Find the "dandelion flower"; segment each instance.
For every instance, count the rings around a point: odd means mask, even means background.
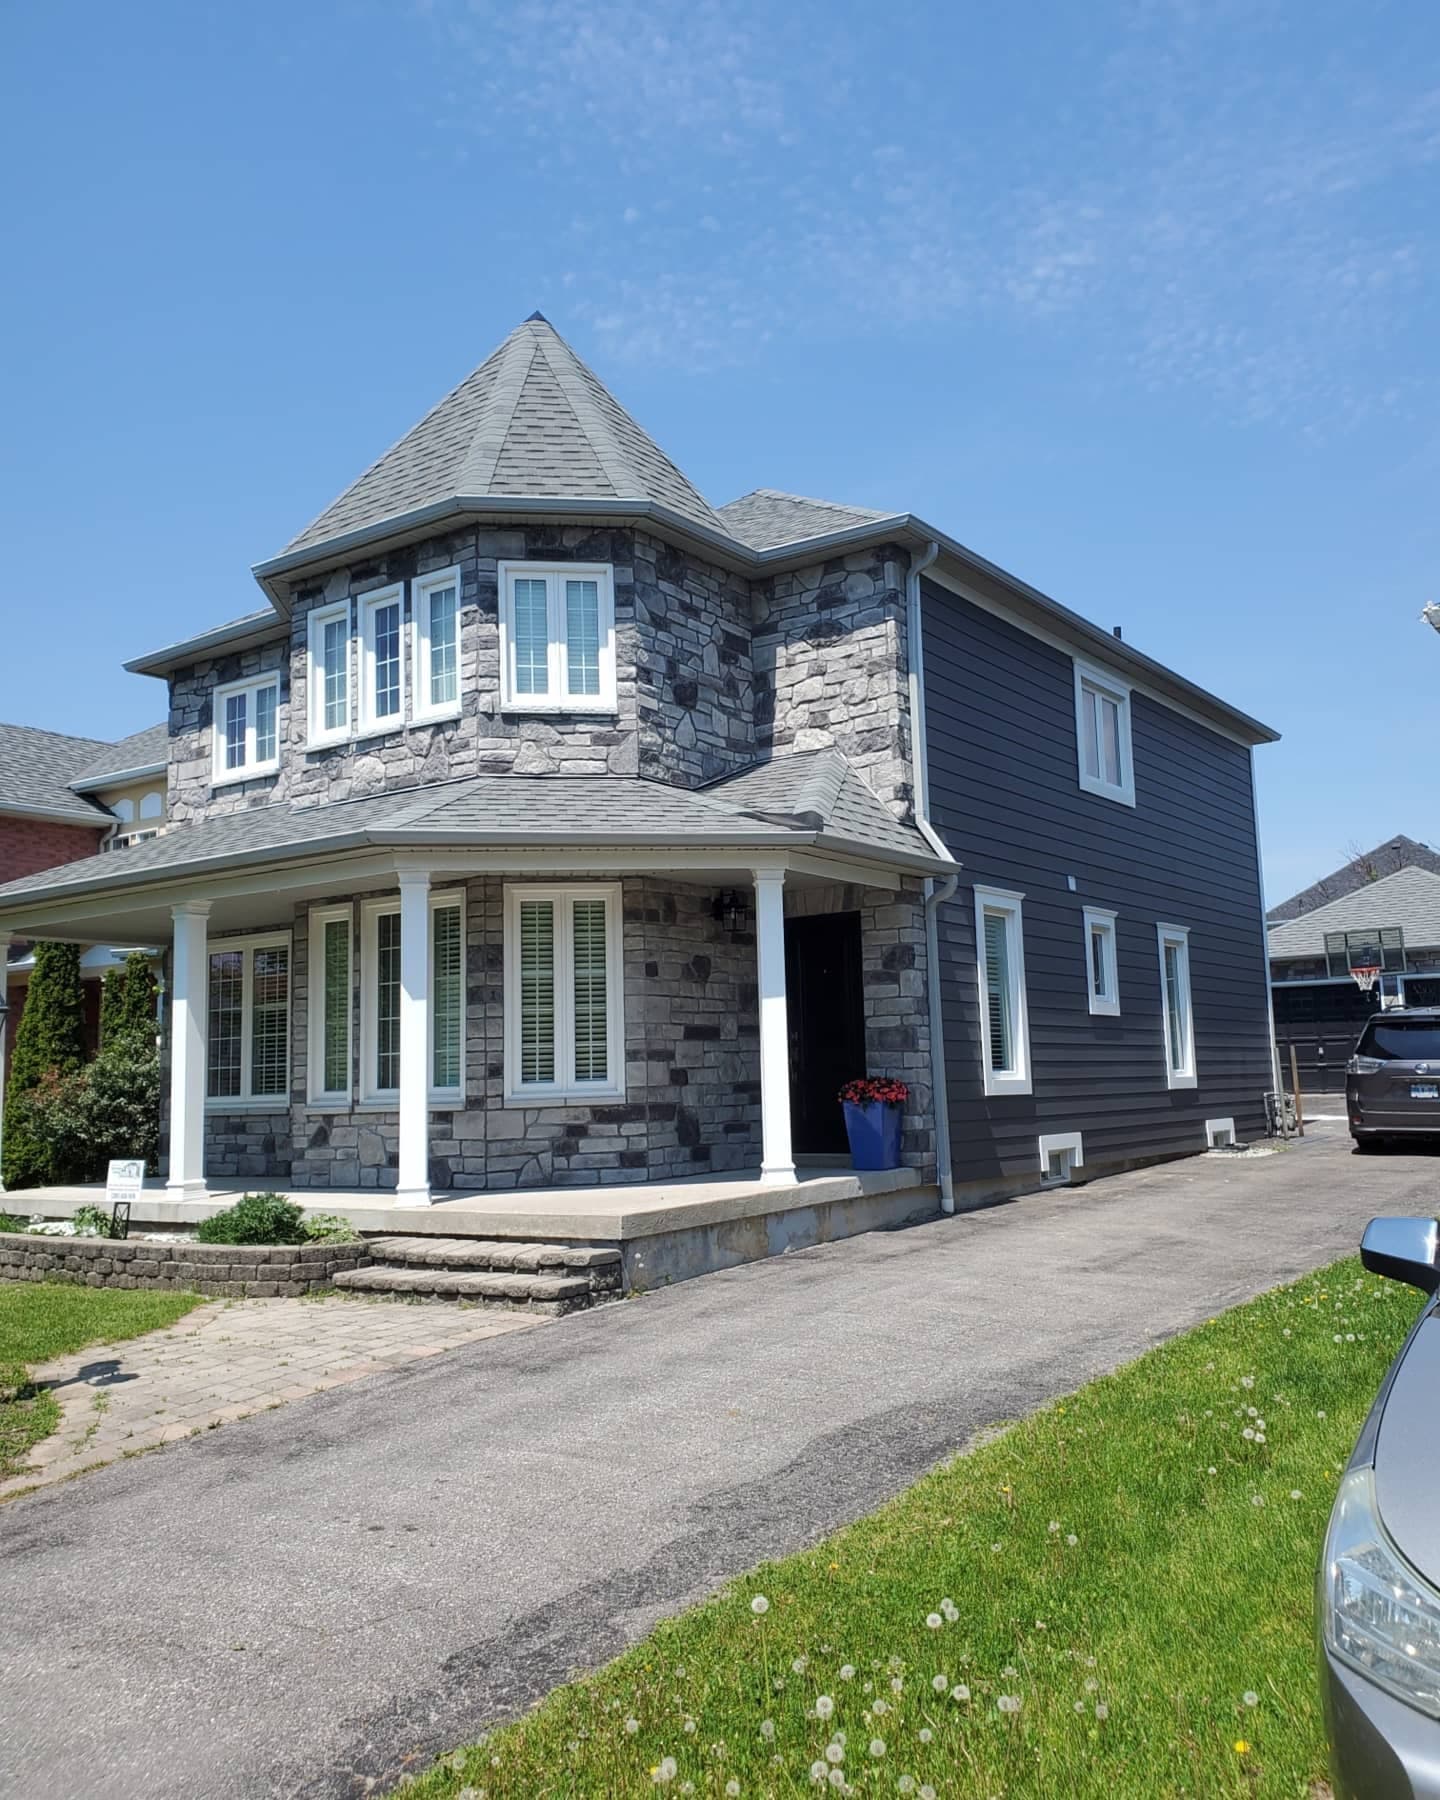
[[[827,1763],[823,1760],[818,1759],[810,1764],[810,1774],[812,1781],[819,1782],[826,1780],[829,1771]]]
[[[869,1742],[869,1753],[871,1757],[876,1759],[883,1758],[886,1753],[886,1745],[883,1739],[876,1737]]]
[[[951,1689],[950,1696],[951,1700],[957,1703],[969,1702],[971,1695],[967,1684],[961,1683],[956,1685]]]
[[[1086,1707],[1086,1703],[1082,1700],[1077,1700],[1073,1705],[1073,1710],[1077,1715],[1085,1713]]]
[[[1018,1670],[1012,1665],[1008,1664],[1001,1669],[1002,1678],[1008,1679],[1013,1678],[1018,1674]]]
[[[773,1720],[766,1718],[760,1725],[760,1735],[768,1742],[772,1742],[775,1737],[776,1728]]]
[[[940,1603],[940,1610],[947,1620],[952,1623],[959,1619],[959,1611],[952,1599],[946,1597]]]
[[[1251,1690],[1248,1690],[1242,1694],[1242,1702],[1248,1708],[1252,1708],[1258,1705],[1259,1701],[1259,1697],[1257,1693]]]
[[[632,1736],[639,1732],[639,1723],[637,1719],[632,1716],[627,1718],[624,1723],[624,1729],[627,1734]]]
[[[933,1690],[937,1693],[943,1693],[949,1685],[947,1677],[941,1673],[937,1673],[932,1679],[931,1685]]]
[[[802,1655],[794,1659],[791,1664],[792,1672],[798,1675],[803,1674],[806,1670],[808,1666],[808,1658]]]
[[[1233,1748],[1237,1754],[1244,1755],[1248,1753],[1251,1747],[1248,1741],[1240,1739],[1234,1742]]]
[[[818,1719],[828,1720],[833,1716],[835,1705],[833,1698],[827,1695],[820,1695],[817,1699],[815,1705],[815,1712]]]
[[[752,1613],[758,1616],[762,1616],[768,1612],[770,1603],[762,1593],[753,1597],[750,1604]]]
[[[854,1666],[847,1663],[840,1668],[839,1673],[840,1679],[847,1681],[853,1680],[856,1672]]]
[[[999,1553],[1002,1549],[1002,1544],[999,1542],[994,1542],[991,1546],[992,1553]]]
[[[936,1800],[936,1790],[932,1785],[927,1783],[921,1786],[918,1793],[918,1800]]]
[[[1207,1468],[1207,1474],[1214,1477],[1217,1473],[1216,1467],[1212,1465]]]
[[[1108,1707],[1105,1703],[1101,1702],[1095,1705],[1094,1714],[1097,1720],[1103,1721],[1108,1718]]]
[[[1048,1528],[1049,1533],[1054,1534],[1058,1533],[1060,1529],[1060,1525],[1059,1521],[1053,1519],[1049,1521]]]
[[[658,1785],[666,1785],[673,1780],[678,1771],[678,1765],[673,1757],[667,1756],[656,1766],[651,1769],[652,1781]]]
[[[872,1704],[872,1710],[875,1715],[882,1716],[888,1711],[888,1705],[883,1699],[877,1697]]]
[[[691,1717],[687,1716],[683,1721],[683,1729],[687,1735],[694,1735],[697,1729],[695,1720]]]
[[[932,1741],[933,1735],[933,1731],[928,1727],[922,1727],[917,1734],[919,1741],[923,1744],[928,1744]]]
[[[933,1612],[927,1615],[925,1622],[927,1627],[933,1630],[939,1629],[943,1623],[942,1616],[938,1613]]]
[[[1020,1713],[1022,1702],[1019,1696],[1001,1694],[997,1699],[996,1705],[999,1712],[1009,1715],[1014,1715]]]
[[[724,1793],[732,1800],[741,1794],[741,1788],[738,1779],[732,1778],[726,1782]]]
[[[1098,1690],[1099,1683],[1094,1677],[1088,1677],[1083,1684],[1086,1692],[1092,1693]]]
[[[1078,1535],[1071,1533],[1066,1536],[1066,1542],[1069,1547],[1076,1547],[1078,1544]]]
[[[1302,1491],[1297,1489],[1291,1489],[1289,1498],[1293,1501],[1298,1501],[1303,1498]]]
[[[906,1774],[900,1777],[897,1783],[897,1789],[900,1793],[908,1795],[915,1791],[916,1784],[913,1776]]]
[[[1256,1493],[1251,1495],[1251,1504],[1257,1507],[1262,1507],[1266,1504],[1263,1494]]]
[[[838,1765],[844,1762],[844,1745],[837,1739],[832,1739],[825,1749],[825,1757],[830,1764]]]

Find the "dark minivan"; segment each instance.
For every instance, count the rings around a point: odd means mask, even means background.
[[[1350,1132],[1358,1149],[1382,1148],[1389,1139],[1431,1135],[1440,1137],[1440,1008],[1386,1010],[1369,1018],[1347,1067],[1346,1098]]]

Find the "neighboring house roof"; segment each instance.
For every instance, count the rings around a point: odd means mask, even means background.
[[[1417,867],[1406,867],[1293,919],[1271,924],[1268,932],[1269,954],[1276,960],[1324,955],[1324,937],[1328,932],[1377,930],[1398,925],[1404,932],[1407,946],[1440,946],[1440,873]]]
[[[811,499],[761,487],[718,508],[718,515],[735,538],[757,550],[795,543],[870,524],[895,516],[891,513]]]
[[[1440,874],[1440,854],[1423,843],[1401,834],[1370,850],[1357,855],[1341,867],[1285,901],[1271,908],[1267,917],[1272,921],[1296,918],[1334,900],[1366,887],[1402,868],[1416,867]]]
[[[726,529],[710,504],[538,312],[521,324],[490,356],[289,543],[286,553],[308,548],[431,504],[460,498],[546,497],[657,502],[695,523],[722,534]]]
[[[69,784],[75,792],[84,793],[157,774],[166,769],[168,762],[169,725],[162,722],[128,736],[109,746],[75,777]]]
[[[82,738],[21,725],[0,724],[0,812],[48,819],[56,822],[101,827],[109,822],[109,814],[70,790],[69,783],[107,747],[103,740]]]
[[[931,869],[942,865],[917,831],[894,819],[852,770],[817,769],[807,754],[792,759],[807,765],[790,785],[760,783],[758,769],[697,792],[635,776],[484,776],[337,803],[259,807],[178,826],[153,839],[0,886],[0,913],[21,902],[209,873],[225,867],[367,847],[525,845],[789,848],[813,846]]]

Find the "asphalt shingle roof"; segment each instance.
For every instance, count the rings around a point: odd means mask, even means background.
[[[535,313],[286,547],[287,554],[381,523],[422,506],[458,498],[503,497],[644,500],[662,504],[689,521],[728,536],[726,526],[695,487],[634,420],[542,316]]]
[[[1403,929],[1407,946],[1440,946],[1440,875],[1421,867],[1407,867],[1293,919],[1271,924],[1267,933],[1271,958],[1295,958],[1323,955],[1326,932],[1377,930],[1398,925]]]
[[[69,785],[85,767],[109,747],[104,741],[78,737],[20,725],[0,724],[0,812],[11,806],[86,825],[104,825],[110,817],[101,808],[70,791]]]
[[[895,820],[836,752],[797,754],[697,792],[637,777],[601,776],[487,776],[338,803],[259,807],[172,828],[156,838],[0,886],[0,910],[12,902],[125,886],[140,880],[206,873],[208,868],[373,845],[518,843],[538,845],[707,844],[781,848],[820,837],[825,844],[879,857],[936,860],[916,830]]]
[[[762,487],[736,499],[717,509],[728,533],[754,550],[770,549],[858,526],[873,523],[894,515],[889,513],[803,497]]]
[[[71,786],[90,788],[116,778],[166,767],[168,760],[168,725],[161,722],[106,746],[103,752],[71,778]]]
[[[1403,868],[1418,867],[1440,874],[1440,854],[1427,845],[1400,833],[1371,850],[1360,853],[1310,886],[1270,909],[1268,916],[1271,922],[1293,919],[1366,886]]]

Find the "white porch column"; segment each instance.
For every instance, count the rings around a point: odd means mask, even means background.
[[[168,1191],[178,1199],[204,1197],[204,1145],[207,1051],[208,925],[209,901],[192,901],[173,906],[173,972],[171,1002],[171,1047]]]
[[[790,1082],[783,899],[784,871],[758,870],[754,871],[759,1006],[762,1130],[761,1182],[771,1186],[792,1183],[796,1180],[791,1138]]]
[[[397,1204],[429,1205],[429,1063],[430,1041],[429,946],[430,930],[428,870],[403,870],[399,875],[400,903],[400,1044],[398,1176]]]
[[[0,1195],[5,1192],[3,1175],[4,1106],[8,1073],[7,1061],[8,1019],[8,964],[10,941],[9,936],[0,932]]]

